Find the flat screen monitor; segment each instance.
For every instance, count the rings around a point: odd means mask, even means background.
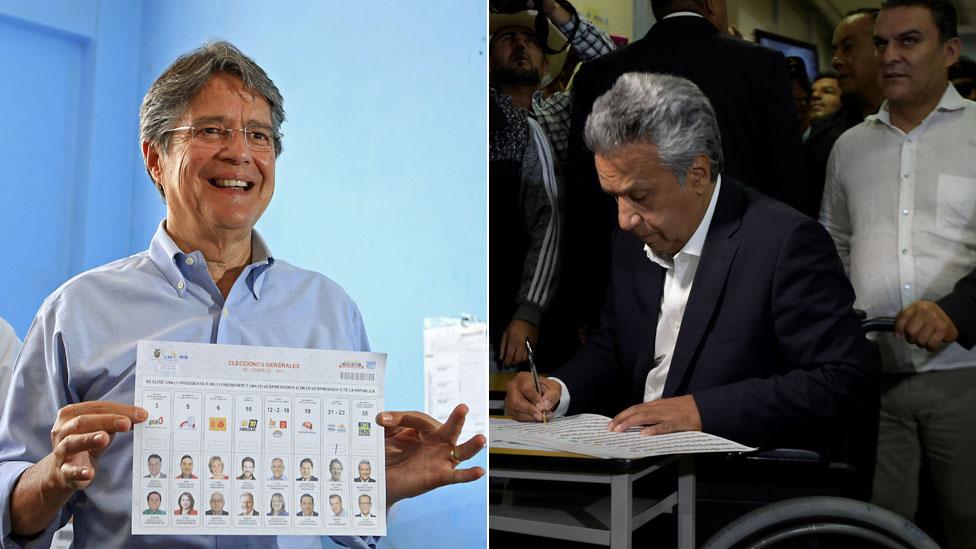
[[[780,35],[757,29],[756,28],[755,33],[756,42],[764,46],[781,52],[787,57],[795,56],[803,59],[808,77],[811,83],[814,81],[819,71],[818,56],[816,45]]]

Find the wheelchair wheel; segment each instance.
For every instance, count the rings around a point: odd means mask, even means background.
[[[737,519],[712,536],[702,547],[706,549],[753,549],[779,547],[795,547],[803,540],[816,540],[825,542],[826,547],[837,545],[844,547],[882,547],[896,549],[938,549],[938,545],[910,521],[882,508],[856,500],[834,497],[805,497],[782,501],[760,508]]]

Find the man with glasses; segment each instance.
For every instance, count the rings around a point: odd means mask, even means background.
[[[212,546],[221,542],[211,537],[131,537],[130,533],[131,436],[112,437],[147,419],[147,410],[128,404],[134,401],[134,365],[137,340],[147,338],[170,340],[364,351],[370,348],[357,306],[337,284],[322,275],[300,269],[274,256],[253,227],[269,204],[275,187],[276,160],[282,149],[281,125],[284,119],[281,94],[263,69],[227,42],[215,42],[180,57],[152,85],[142,104],[140,130],[146,169],[168,209],[146,251],[79,275],[58,289],[41,306],[12,376],[7,408],[18,411],[0,417],[0,501],[2,545],[49,544],[54,531],[74,516],[76,543],[106,546]],[[483,435],[455,446],[467,409],[462,404],[444,425],[418,412],[381,412],[376,420],[388,434],[386,505],[446,484],[474,480],[484,473],[480,468],[454,470],[457,464],[475,454],[486,442]],[[256,537],[245,541],[251,547],[275,547],[275,537]],[[340,543],[363,548],[376,540],[340,537]]]

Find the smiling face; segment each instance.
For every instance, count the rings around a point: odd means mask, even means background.
[[[337,481],[341,480],[341,475],[343,468],[340,462],[336,461],[330,462],[329,469],[332,481]]]
[[[242,464],[242,477],[246,479],[252,479],[255,467],[254,461],[249,460],[245,460]]]
[[[921,6],[902,6],[883,10],[879,15],[875,28],[874,41],[881,64],[880,82],[883,94],[893,108],[931,103],[933,107],[943,95],[948,83],[948,69],[958,58],[960,41],[956,37],[940,44],[939,32],[929,10]]]
[[[284,470],[284,465],[283,461],[279,458],[272,459],[271,469],[273,478],[278,479],[282,479]]]
[[[594,160],[602,189],[616,198],[618,207],[618,221],[621,229],[631,232],[649,246],[656,255],[671,257],[681,249],[694,233],[701,221],[708,206],[714,186],[709,180],[707,157],[699,156],[686,174],[684,187],[680,185],[677,177],[661,163],[655,146],[645,143],[635,143],[621,148],[609,157],[597,154]]]
[[[336,495],[331,495],[329,498],[330,507],[333,513],[337,516],[341,514],[342,510],[342,501],[340,496]]]
[[[312,475],[312,463],[304,459],[300,464],[300,473],[302,478],[306,480],[310,479]]]
[[[490,44],[490,73],[493,81],[505,84],[538,85],[548,70],[548,63],[533,29],[517,26],[511,26],[500,29],[492,36]]]
[[[225,502],[223,495],[218,492],[216,492],[211,495],[210,500],[210,507],[214,514],[220,514],[223,510]]]
[[[244,493],[240,499],[242,512],[246,515],[252,514],[254,505],[253,495],[249,493]]]
[[[179,501],[180,508],[184,511],[191,510],[193,506],[193,502],[192,497],[187,493],[185,493],[180,496]]]
[[[210,469],[213,478],[218,479],[222,479],[224,475],[223,474],[223,464],[222,460],[218,458],[211,461],[210,464]]]
[[[284,507],[284,502],[283,497],[279,494],[274,494],[271,499],[270,506],[272,512],[277,513],[281,512]]]
[[[812,95],[809,109],[809,113],[811,120],[817,120],[826,116],[834,112],[840,108],[841,104],[839,83],[836,78],[828,77],[824,77],[815,81],[812,87]]]
[[[833,55],[831,63],[838,76],[838,82],[842,95],[852,95],[867,98],[877,85],[878,63],[874,55],[874,48],[872,42],[872,34],[874,26],[874,18],[868,14],[858,14],[843,19],[836,27],[832,40]]]
[[[360,463],[358,466],[359,475],[361,480],[366,480],[370,477],[371,473],[371,467],[369,463]]]
[[[364,494],[359,496],[358,503],[359,508],[362,515],[365,516],[369,515],[371,510],[371,500],[370,496]]]
[[[192,138],[189,131],[171,132],[171,140],[167,150],[161,151],[151,145],[143,144],[147,166],[154,179],[163,186],[167,205],[167,230],[185,242],[216,241],[229,233],[235,235],[248,234],[270,202],[274,190],[275,156],[273,151],[255,152],[247,145],[241,132],[234,132],[229,141],[210,144]],[[255,124],[272,126],[270,106],[264,98],[247,90],[238,77],[218,72],[194,97],[174,127],[213,125],[236,129]]]
[[[148,506],[151,511],[158,511],[160,507],[161,503],[161,497],[159,493],[154,492],[149,494],[147,498],[147,502]]]

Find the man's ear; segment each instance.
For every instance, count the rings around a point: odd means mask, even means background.
[[[704,154],[699,154],[693,160],[691,165],[686,173],[686,184],[690,186],[694,191],[703,190],[707,184],[711,182],[711,162],[708,156]]]
[[[943,44],[943,51],[946,57],[946,62],[945,67],[947,68],[955,64],[959,59],[961,54],[962,46],[961,40],[957,37],[952,37]]]
[[[160,156],[157,148],[148,141],[142,141],[142,151],[144,159],[144,163],[147,171],[151,178],[157,186],[159,185],[161,168],[159,162]]]

